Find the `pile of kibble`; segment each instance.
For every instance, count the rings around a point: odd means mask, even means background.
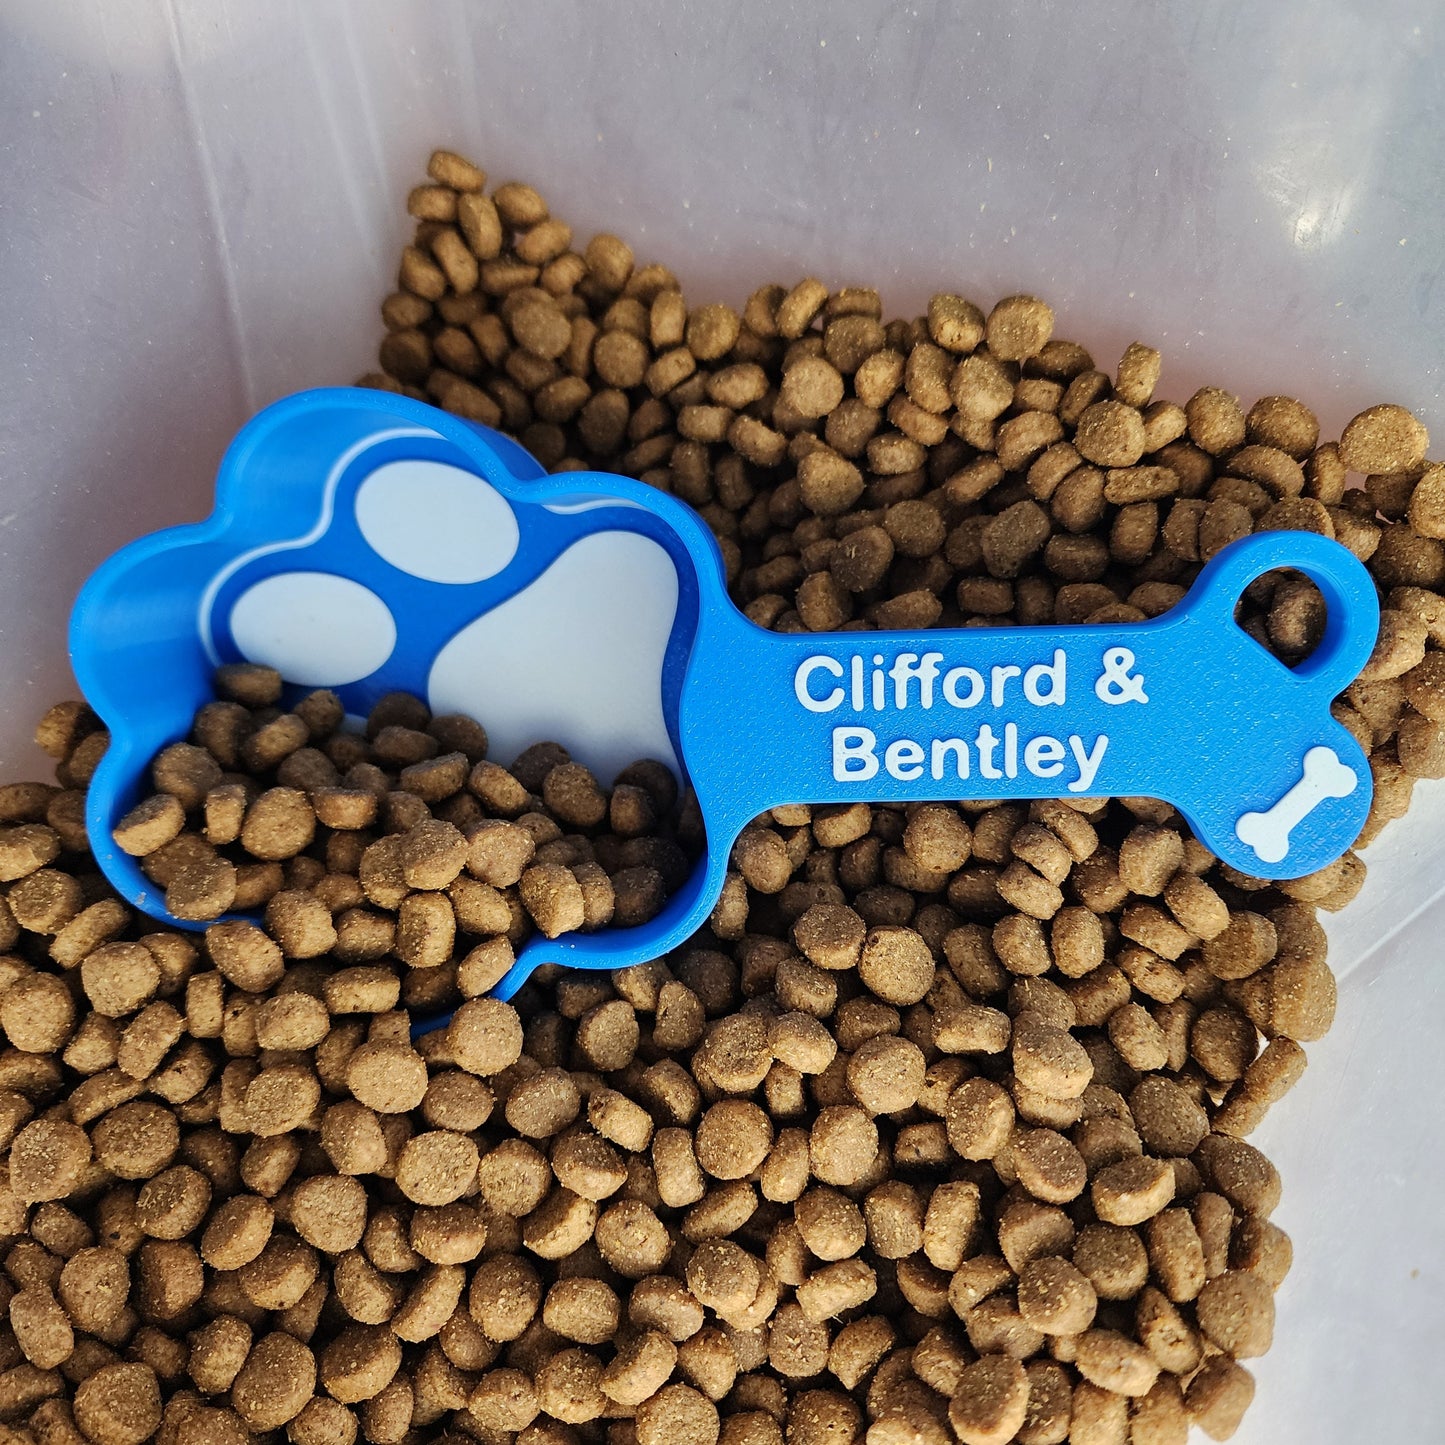
[[[392,693],[371,710],[365,735],[346,730],[343,702],[331,690],[315,690],[282,711],[283,679],[270,668],[237,663],[217,670],[215,699],[196,713],[190,740],[165,747],[150,766],[156,790],[118,822],[113,838],[160,890],[171,916],[199,924],[232,912],[265,909],[267,929],[292,958],[331,956],[347,963],[393,955],[427,981],[424,993],[403,1000],[413,1011],[457,1001],[455,972],[437,967],[454,959],[457,933],[522,942],[535,928],[551,939],[575,930],[636,926],[653,918],[690,873],[703,840],[700,814],[664,763],[643,759],[619,772],[610,793],[556,742],[534,744],[505,768],[488,758],[487,732],[476,719],[436,716],[416,697]],[[468,995],[487,992],[515,960],[507,950]],[[363,903],[396,915],[386,926]]]
[[[1225,1440],[1247,1408],[1292,1249],[1271,1219],[1281,1181],[1245,1137],[1299,1076],[1336,1003],[1317,910],[1344,906],[1364,879],[1355,854],[1298,882],[1264,884],[1218,864],[1167,806],[1146,799],[777,808],[743,833],[711,924],[672,956],[610,976],[540,970],[509,1005],[488,997],[526,936],[647,919],[680,882],[701,842],[696,810],[659,765],[638,762],[607,788],[553,743],[490,759],[482,719],[433,718],[416,699],[388,698],[355,734],[332,695],[282,696],[272,673],[229,668],[189,738],[156,758],[148,797],[116,835],[195,933],[163,928],[125,906],[99,876],[84,835],[84,792],[107,740],[86,708],[62,704],[40,726],[59,784],[0,787],[0,1123],[6,1155],[0,1198],[0,1439],[38,1445],[351,1445],[849,1445],[1182,1445],[1192,1423]],[[537,193],[439,151],[409,203],[418,228],[384,312],[383,370],[364,379],[512,432],[547,465],[628,472],[693,504],[718,536],[739,606],[777,630],[1136,620],[1166,611],[1217,549],[1255,529],[1305,528],[1336,537],[1370,565],[1385,608],[1379,647],[1335,711],[1371,755],[1376,799],[1361,843],[1405,809],[1416,777],[1445,775],[1445,467],[1427,465],[1425,429],[1400,407],[1371,407],[1330,444],[1301,402],[1202,390],[1182,406],[1154,399],[1158,353],[1135,344],[1109,376],[1028,296],[980,307],[940,294],[922,318],[884,323],[876,292],[805,282],[689,309],[671,273],[604,235],[579,250]],[[1324,623],[1314,588],[1286,573],[1250,587],[1241,622],[1288,662],[1307,656]],[[455,1009],[447,1026],[412,1037],[411,1020]]]

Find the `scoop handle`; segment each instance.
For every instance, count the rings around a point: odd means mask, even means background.
[[[1180,809],[1202,842],[1231,866],[1258,877],[1296,877],[1338,858],[1358,834],[1370,804],[1370,772],[1358,743],[1329,713],[1330,702],[1366,661],[1378,630],[1378,601],[1367,571],[1343,546],[1312,533],[1267,533],[1243,539],[1218,555],[1179,604],[1155,620],[1125,624],[780,635],[758,629],[729,605],[703,609],[681,700],[680,732],[688,771],[707,822],[710,851],[729,845],[749,819],[777,804],[1139,796],[1161,798]],[[1240,590],[1256,576],[1278,567],[1296,567],[1322,583],[1330,619],[1316,655],[1292,672],[1233,620]],[[1356,777],[1348,793],[1320,797],[1294,824],[1282,856],[1265,858],[1235,830],[1243,814],[1268,811],[1301,779],[1306,753],[1322,746]]]

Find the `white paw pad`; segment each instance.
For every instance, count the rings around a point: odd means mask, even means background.
[[[377,594],[354,580],[316,570],[279,573],[254,584],[238,599],[229,616],[234,643],[246,659],[273,667],[288,681],[311,687],[338,687],[366,677],[387,661],[397,641],[397,627],[391,611]]]
[[[479,582],[502,572],[516,554],[520,534],[513,509],[493,486],[470,472],[429,461],[409,460],[389,463],[372,472],[357,488],[354,505],[359,532],[376,553],[400,571],[424,580],[457,585]]]
[[[662,711],[662,661],[677,608],[677,577],[669,556],[655,541],[635,533],[613,531],[592,534],[575,543],[526,589],[466,626],[439,653],[428,677],[428,701],[436,713],[459,712],[478,717],[487,728],[498,756],[510,758],[534,741],[556,738],[609,782],[628,763],[644,756],[675,762]],[[639,590],[651,600],[641,605]]]
[[[1348,797],[1360,782],[1355,770],[1340,761],[1334,750],[1326,746],[1316,746],[1305,753],[1302,777],[1267,811],[1245,813],[1237,822],[1235,831],[1238,838],[1253,850],[1264,863],[1278,863],[1287,856],[1291,831],[1326,799]]]

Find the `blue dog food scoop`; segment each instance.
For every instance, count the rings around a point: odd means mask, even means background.
[[[476,715],[504,761],[530,742],[554,737],[608,784],[625,763],[649,755],[676,766],[697,793],[707,850],[659,916],[642,926],[530,939],[495,992],[509,998],[540,962],[615,969],[662,955],[705,923],[721,891],[733,843],[748,821],[777,804],[1124,795],[1161,797],[1179,809],[1204,845],[1240,872],[1269,879],[1305,875],[1336,859],[1360,833],[1372,785],[1364,752],[1328,709],[1370,656],[1379,624],[1376,591],[1363,565],[1334,541],[1300,531],[1254,534],[1221,551],[1169,613],[1138,624],[775,635],[750,623],[728,599],[721,556],[704,522],[679,501],[635,481],[593,472],[550,476],[508,438],[408,399],[369,390],[303,392],[266,409],[242,430],[223,459],[211,518],[144,538],[107,560],[85,585],[72,616],[71,653],[78,680],[112,737],[89,791],[87,821],[93,851],[111,883],[146,913],[171,922],[162,895],[112,839],[114,824],[146,793],[149,761],[163,746],[186,736],[218,663],[251,659],[278,667],[294,695],[331,686],[355,715],[396,689],[421,695],[435,711]],[[1328,611],[1323,641],[1301,666],[1287,669],[1234,622],[1235,604],[1250,581],[1275,568],[1297,568],[1321,589]]]

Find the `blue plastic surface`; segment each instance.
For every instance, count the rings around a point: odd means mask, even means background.
[[[677,571],[676,609],[659,672],[662,717],[702,809],[708,846],[686,883],[648,925],[529,940],[495,994],[509,998],[538,964],[618,968],[665,954],[705,922],[720,892],[734,839],[749,820],[776,804],[1123,795],[1160,797],[1178,807],[1204,845],[1241,872],[1268,878],[1303,876],[1337,858],[1360,832],[1372,789],[1365,754],[1328,708],[1368,659],[1378,631],[1378,600],[1367,571],[1343,546],[1301,531],[1257,534],[1227,547],[1205,567],[1183,601],[1161,617],[1140,624],[789,635],[767,632],[746,620],[727,597],[721,557],[707,526],[685,505],[639,482],[595,472],[549,476],[511,440],[406,398],[360,389],[303,392],[266,409],[244,428],[223,458],[212,517],[138,540],[105,562],[84,586],[71,619],[71,655],[79,682],[113,738],[89,791],[87,824],[96,858],[114,886],[148,914],[171,922],[162,895],[112,839],[113,825],[146,792],[148,762],[161,747],[187,735],[194,711],[210,697],[213,664],[243,656],[228,625],[238,598],[265,579],[301,571],[349,578],[383,601],[396,623],[396,645],[367,675],[335,687],[351,713],[365,713],[381,694],[401,688],[426,697],[436,656],[464,626],[521,594],[580,541],[606,533],[632,533],[661,546]],[[516,551],[497,574],[463,584],[425,580],[380,558],[356,525],[356,492],[381,466],[424,459],[484,478],[516,517]],[[1254,578],[1280,567],[1299,569],[1319,586],[1327,604],[1326,634],[1308,660],[1291,671],[1235,624],[1239,595]],[[548,666],[548,638],[529,639],[540,671]]]

